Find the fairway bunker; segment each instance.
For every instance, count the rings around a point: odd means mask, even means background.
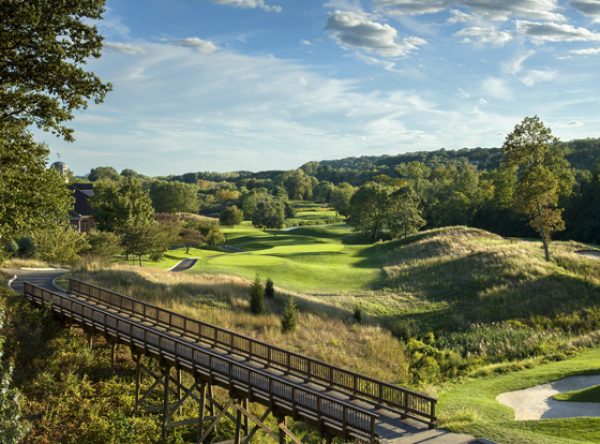
[[[553,395],[588,388],[600,384],[600,375],[586,375],[563,378],[557,381],[520,390],[502,393],[496,397],[497,402],[510,407],[515,411],[515,420],[530,420],[583,417],[600,417],[600,403],[560,401],[553,399]]]

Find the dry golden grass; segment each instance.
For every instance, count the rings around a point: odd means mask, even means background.
[[[197,275],[118,265],[114,265],[108,269],[95,271],[80,270],[74,274],[76,278],[102,286],[126,295],[146,300],[182,314],[216,325],[250,335],[255,338],[347,368],[395,383],[405,383],[408,379],[404,344],[385,330],[376,326],[360,325],[351,322],[349,318],[335,314],[336,309],[299,294],[294,294],[300,307],[299,324],[295,333],[285,334],[280,331],[280,314],[285,297],[292,295],[277,288],[277,297],[272,301],[267,301],[267,314],[254,315],[249,312],[249,282],[242,278],[219,275]]]

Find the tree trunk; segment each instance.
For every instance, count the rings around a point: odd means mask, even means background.
[[[549,250],[549,243],[545,236],[543,236],[542,239],[544,250],[545,256],[545,260],[549,262],[550,260],[551,262],[551,258]]]
[[[190,248],[188,244],[186,247],[186,254],[189,254],[189,250]]]
[[[142,255],[139,255],[139,265],[141,268],[142,264]]]

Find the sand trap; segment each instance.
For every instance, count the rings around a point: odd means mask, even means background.
[[[540,385],[517,391],[502,393],[495,398],[499,402],[514,409],[516,420],[533,420],[555,418],[588,417],[600,417],[600,403],[574,402],[552,400],[553,395],[560,393],[583,389],[600,384],[600,374],[569,377],[551,383]]]

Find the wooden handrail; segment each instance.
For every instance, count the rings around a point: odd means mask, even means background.
[[[41,305],[50,304],[52,310],[67,316],[79,322],[130,343],[140,345],[145,349],[154,348],[160,356],[170,357],[183,366],[193,369],[202,373],[201,369],[220,375],[228,381],[237,381],[252,390],[264,392],[267,387],[270,400],[277,403],[277,397],[291,404],[296,408],[306,408],[329,420],[341,425],[344,430],[348,427],[373,441],[377,440],[375,433],[375,424],[380,415],[347,402],[307,388],[284,379],[244,364],[186,341],[179,339],[159,330],[146,326],[71,297],[47,290],[25,281],[24,286],[24,296]]]
[[[143,301],[111,291],[101,287],[70,278],[68,287],[72,293],[120,308],[191,336],[247,355],[301,376],[326,383],[328,385],[377,403],[397,413],[428,424],[432,428],[438,423],[435,412],[436,399],[427,395],[382,381],[348,370],[340,368],[319,360],[281,348],[218,326],[200,321]]]

